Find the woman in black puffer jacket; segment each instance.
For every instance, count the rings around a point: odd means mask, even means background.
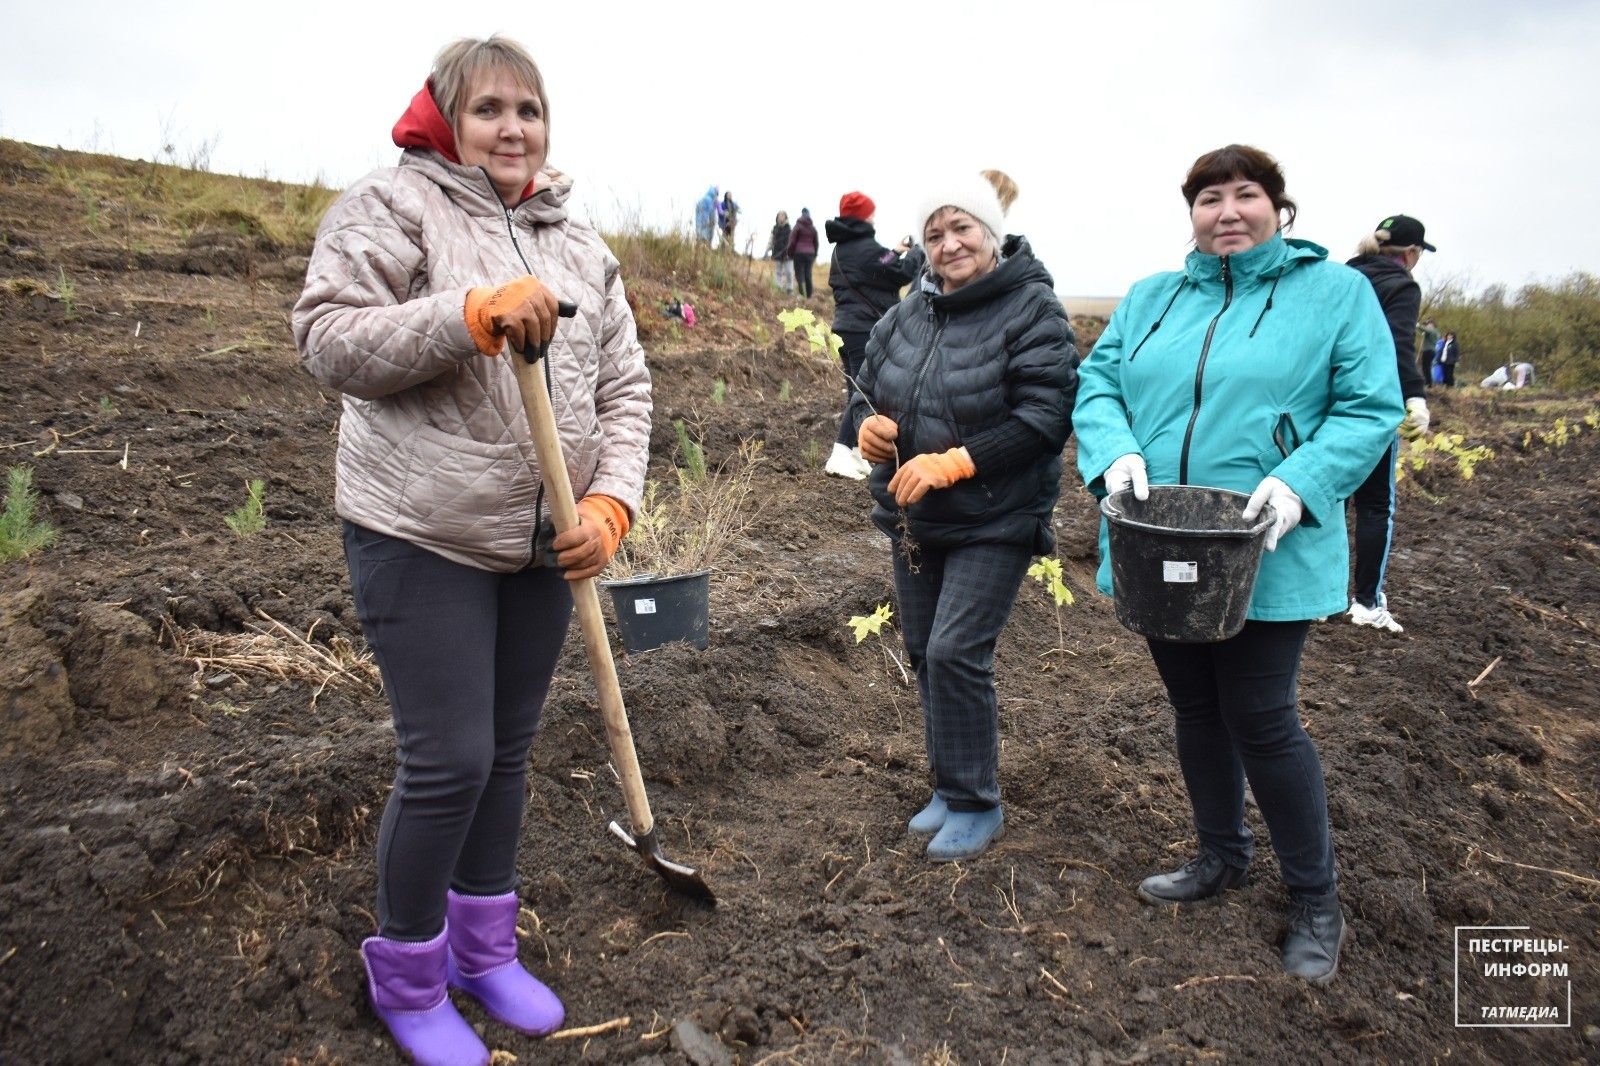
[[[1003,823],[998,784],[998,730],[992,654],[1032,556],[1054,550],[1051,522],[1076,388],[1077,355],[1067,314],[1054,293],[1052,279],[1022,237],[1000,237],[1015,185],[999,171],[953,181],[928,198],[920,217],[929,265],[911,293],[873,326],[851,414],[863,455],[874,464],[869,483],[876,501],[872,519],[894,542],[893,554],[902,635],[918,681],[935,790],[930,803],[907,824],[912,835],[932,836],[927,855],[938,862],[976,857],[1000,834]]]

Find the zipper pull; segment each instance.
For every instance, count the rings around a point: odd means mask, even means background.
[[[1231,286],[1231,270],[1228,255],[1221,256],[1221,278],[1226,286]]]

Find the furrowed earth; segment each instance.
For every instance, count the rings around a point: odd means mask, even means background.
[[[997,653],[1007,837],[977,862],[933,866],[902,828],[928,794],[920,715],[894,626],[858,644],[845,620],[893,601],[887,540],[868,523],[865,488],[820,473],[842,396],[838,372],[776,326],[777,296],[706,297],[706,330],[671,330],[657,311],[667,280],[632,283],[656,389],[652,476],[672,484],[676,418],[695,430],[714,465],[751,437],[764,441],[748,525],[711,580],[711,645],[618,656],[619,675],[666,854],[699,869],[721,900],[713,911],[678,898],[605,830],[623,811],[580,641],[570,637],[531,757],[528,811],[520,852],[522,959],[564,999],[571,1028],[627,1020],[595,1035],[534,1042],[459,1002],[502,1062],[815,1063],[1594,1061],[1600,1052],[1600,546],[1596,395],[1457,393],[1435,399],[1435,427],[1495,450],[1468,478],[1443,454],[1405,475],[1388,589],[1403,636],[1356,628],[1337,618],[1313,627],[1301,679],[1303,717],[1322,754],[1351,938],[1336,983],[1319,989],[1281,975],[1276,946],[1285,896],[1256,810],[1259,853],[1249,887],[1183,911],[1140,904],[1134,884],[1191,856],[1192,834],[1165,695],[1144,648],[1092,587],[1097,510],[1068,467],[1056,519],[1071,604],[1058,612],[1039,585],[1025,586]],[[309,250],[219,227],[143,248],[46,179],[58,153],[0,144],[0,462],[31,466],[56,545],[0,570],[0,1058],[12,1063],[390,1063],[400,1058],[368,1006],[357,946],[373,930],[373,841],[394,768],[392,726],[352,606],[332,501],[338,403],[300,369],[287,324]],[[1571,974],[1571,1028],[1456,1028],[1456,926],[1531,926],[1528,935],[1562,939]],[[224,523],[253,477],[265,480],[265,530],[239,538]],[[1564,1003],[1564,979],[1512,983],[1511,1003]]]

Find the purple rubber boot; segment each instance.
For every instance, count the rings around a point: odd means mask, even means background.
[[[449,1000],[446,991],[448,929],[430,941],[416,943],[399,941],[377,936],[364,940],[362,948],[373,1008],[398,1043],[418,1066],[489,1066],[489,1050]]]
[[[448,893],[449,964],[448,977],[450,985],[478,999],[487,1014],[503,1024],[533,1036],[544,1036],[558,1029],[564,1020],[564,1008],[553,992],[534,977],[518,962],[516,928],[519,901],[515,892],[486,897],[457,894],[453,890]]]

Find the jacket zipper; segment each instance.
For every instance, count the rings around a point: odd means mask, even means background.
[[[511,207],[507,207],[486,169],[481,167],[477,168],[482,172],[494,196],[501,207],[512,247],[526,274],[531,275],[532,271],[515,236]],[[546,513],[548,509],[544,499],[544,483],[542,470],[536,489],[535,520],[530,540],[530,561],[538,557],[540,532],[543,527]],[[548,355],[542,362],[547,392],[554,398],[554,388]],[[553,511],[550,520],[553,527]]]
[[[1187,425],[1180,458],[1179,484],[1189,485],[1188,474],[1189,456],[1193,433],[1201,408],[1203,393],[1203,374],[1213,337],[1218,323],[1231,304],[1233,293],[1231,270],[1228,256],[1222,256],[1221,261],[1221,275],[1225,288],[1225,297],[1221,307],[1208,326],[1195,374],[1193,410]]]
[[[930,303],[929,308],[929,316],[936,324],[931,340],[915,378],[905,413],[901,420],[914,427],[914,419],[923,384],[945,327]],[[911,450],[913,437],[909,432],[904,440],[907,449]]]

